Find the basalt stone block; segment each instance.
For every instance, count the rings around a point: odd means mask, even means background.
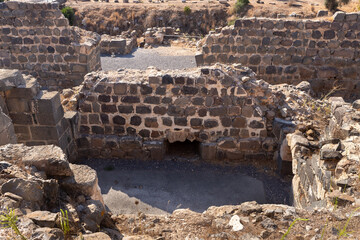
[[[195,105],[203,105],[204,103],[204,99],[201,97],[196,97],[192,99],[192,104]]]
[[[248,126],[251,128],[256,128],[254,129],[260,128],[264,128],[264,123],[263,123],[259,121],[254,120],[250,122]]]
[[[158,95],[165,95],[166,93],[166,88],[164,87],[158,87],[156,90],[155,94]]]
[[[100,114],[100,117],[102,124],[109,124],[109,118],[107,114]]]
[[[127,114],[135,112],[134,111],[134,110],[133,106],[127,106],[121,105],[117,107],[119,108],[118,109],[119,113],[123,113]]]
[[[98,98],[99,101],[102,102],[110,102],[110,96],[108,95],[99,95]]]
[[[214,128],[218,126],[219,126],[218,121],[216,120],[208,119],[204,121],[204,127],[207,128]]]
[[[122,95],[126,94],[127,90],[127,84],[123,83],[115,83],[113,89],[114,87],[114,93],[117,95]]]
[[[261,56],[259,55],[252,55],[249,59],[249,64],[253,65],[257,65],[260,64],[261,60]]]
[[[333,30],[327,30],[325,31],[324,32],[324,39],[334,39],[335,37],[335,31]]]
[[[137,106],[136,109],[136,113],[141,114],[146,114],[151,113],[151,107],[149,106]]]
[[[202,124],[203,120],[199,118],[194,118],[190,120],[190,125],[193,127],[198,127],[202,126]]]
[[[174,120],[175,125],[180,126],[187,126],[187,118],[183,117],[175,117]]]
[[[121,100],[123,103],[139,103],[140,101],[139,97],[133,96],[124,96],[126,97],[122,97]]]
[[[126,121],[125,118],[124,118],[120,116],[116,116],[114,117],[113,118],[113,123],[119,125],[125,125]]]
[[[242,117],[237,117],[235,118],[234,118],[232,122],[232,126],[236,128],[245,128],[247,124],[246,118]]]
[[[166,85],[167,84],[174,84],[173,78],[169,75],[164,75],[162,78],[162,84]]]
[[[201,143],[200,146],[200,155],[203,160],[208,161],[212,161],[216,159],[216,154],[217,144],[215,143]]]
[[[145,137],[150,137],[150,131],[146,129],[141,129],[143,130],[140,130],[138,134],[142,137],[147,138]]]
[[[153,90],[152,87],[146,85],[142,85],[140,88],[140,92],[142,95],[146,95],[151,94]]]
[[[147,96],[149,97],[145,97],[144,102],[144,103],[155,104],[159,104],[160,102],[160,97],[152,96]]]
[[[168,126],[172,126],[173,122],[171,118],[169,117],[166,117],[162,118],[163,125]]]
[[[163,115],[167,112],[167,108],[165,107],[155,106],[153,110],[154,113],[157,114]]]
[[[10,113],[10,117],[13,123],[15,124],[28,125],[32,125],[33,123],[33,119],[31,113]]]
[[[91,129],[92,133],[95,134],[104,134],[104,128],[100,126],[92,126]]]
[[[142,120],[140,116],[132,116],[130,120],[130,124],[135,126],[139,126],[141,124]]]
[[[240,139],[239,142],[239,150],[242,151],[246,152],[248,151],[257,152],[261,151],[261,141],[258,139],[253,139],[249,138],[251,139]]]
[[[198,88],[186,86],[183,86],[182,91],[183,94],[188,95],[194,95],[198,93],[199,92]]]
[[[232,123],[232,122],[231,118],[227,117],[222,117],[220,118],[222,126],[225,127],[230,127]]]
[[[226,115],[227,111],[226,107],[220,106],[222,107],[215,107],[209,108],[210,117],[211,116],[221,116]]]
[[[161,141],[147,141],[143,143],[144,148],[148,150],[150,153],[150,159],[152,160],[156,160],[158,161],[163,159],[165,155],[165,147],[163,142]]]
[[[157,128],[158,126],[157,118],[145,118],[145,127],[153,128]]]
[[[112,105],[102,104],[101,107],[101,111],[107,113],[113,113],[117,112],[117,110],[116,105]]]
[[[57,141],[59,138],[59,136],[56,127],[40,126],[31,126],[30,129],[33,141],[34,140],[53,140]]]

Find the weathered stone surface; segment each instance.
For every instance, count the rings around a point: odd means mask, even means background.
[[[76,195],[81,194],[91,196],[92,199],[97,200],[103,201],[99,186],[98,185],[98,180],[97,176],[96,171],[89,167],[90,166],[82,165],[69,164],[74,176],[63,179],[60,183],[63,188],[67,190],[69,194],[74,194]]]
[[[111,238],[106,234],[102,232],[96,232],[98,233],[86,234],[82,235],[82,239],[80,237],[76,239],[80,240],[111,240]]]
[[[320,158],[324,160],[340,160],[342,157],[342,155],[340,151],[340,147],[339,144],[326,144],[321,148],[320,153]]]
[[[55,226],[58,215],[56,213],[52,213],[48,211],[35,211],[26,215],[27,217],[33,221],[35,221],[33,222],[41,227],[45,227],[52,228]]]
[[[9,89],[21,86],[25,86],[26,83],[22,75],[19,70],[14,70],[0,69],[0,91],[5,91]]]
[[[38,182],[30,180],[27,180],[19,178],[14,178],[16,179],[11,179],[4,183],[1,188],[1,193],[4,194],[8,192],[15,194],[23,198],[24,200],[34,202],[41,202],[43,201],[44,193],[41,186]]]
[[[41,227],[43,228],[37,228],[31,236],[31,239],[36,240],[40,240],[44,239],[51,240],[61,240],[65,239],[64,236],[63,232],[61,229],[57,228]]]

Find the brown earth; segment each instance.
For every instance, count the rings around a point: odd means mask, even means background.
[[[132,30],[138,30],[139,34],[151,27],[171,27],[178,28],[183,32],[191,34],[200,35],[207,34],[210,30],[227,25],[239,16],[233,14],[233,10],[234,0],[228,2],[230,4],[221,4],[217,1],[211,0],[206,0],[194,1],[183,3],[179,0],[171,1],[167,1],[164,3],[158,3],[145,1],[142,3],[115,3],[111,0],[109,3],[103,2],[81,2],[70,0],[67,4],[76,9],[76,18],[75,25],[84,27],[88,30],[95,31],[101,34],[105,33],[113,35],[119,34],[123,31]],[[249,5],[240,16],[253,17],[275,17],[279,14],[289,15],[293,13],[302,18],[316,18],[316,13],[320,10],[325,9],[323,0],[264,0],[259,3],[255,0],[251,0]],[[348,5],[341,6],[339,10],[350,12],[358,11],[359,0],[351,0]],[[189,6],[192,12],[188,15],[184,14],[184,7]],[[325,18],[332,20],[330,16]]]

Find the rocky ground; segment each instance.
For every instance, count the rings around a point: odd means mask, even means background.
[[[239,16],[233,15],[233,10],[234,0],[229,1],[224,4],[214,0],[187,1],[185,4],[179,0],[173,1],[166,1],[162,3],[158,1],[147,1],[137,2],[130,0],[129,3],[116,3],[112,0],[109,2],[100,2],[89,1],[82,2],[71,0],[66,4],[76,9],[76,25],[101,34],[105,33],[113,35],[119,34],[123,31],[133,30],[137,30],[142,33],[148,28],[155,27],[172,27],[179,28],[183,32],[191,34],[202,35],[217,27],[222,27],[227,25]],[[251,0],[249,6],[245,8],[240,15],[242,17],[294,18],[316,18],[319,10],[326,10],[323,0],[304,0],[300,1],[294,0]],[[357,0],[350,0],[350,4],[340,6],[339,10],[347,12],[357,12],[359,4]],[[192,12],[188,15],[184,15],[184,7],[189,6]],[[331,19],[332,13],[329,13],[321,17]]]

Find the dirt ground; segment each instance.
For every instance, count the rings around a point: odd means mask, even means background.
[[[207,9],[219,9],[224,8],[229,11],[229,18],[231,15],[232,7],[236,0],[229,0],[227,4],[222,4],[217,1],[213,0],[188,1],[182,4],[181,0],[167,0],[163,3],[156,1],[149,2],[148,0],[144,1],[141,3],[134,3],[133,0],[129,0],[129,3],[123,3],[122,0],[118,3],[116,3],[112,0],[109,3],[105,2],[92,2],[94,1],[84,2],[70,0],[68,4],[79,9],[80,11],[91,8],[105,7],[111,10],[111,8],[121,8],[125,7],[134,10],[148,9],[146,10],[155,9],[163,10],[170,9],[182,9],[186,6],[190,7],[192,11]],[[316,13],[320,10],[325,10],[324,0],[261,0],[259,4],[256,0],[250,0],[250,5],[243,15],[249,17],[273,17],[277,14],[283,14],[288,15],[295,12],[297,15],[301,15],[307,18],[316,17]],[[360,5],[359,0],[351,0],[349,4],[340,7],[339,10],[347,12],[358,12],[357,7]]]

